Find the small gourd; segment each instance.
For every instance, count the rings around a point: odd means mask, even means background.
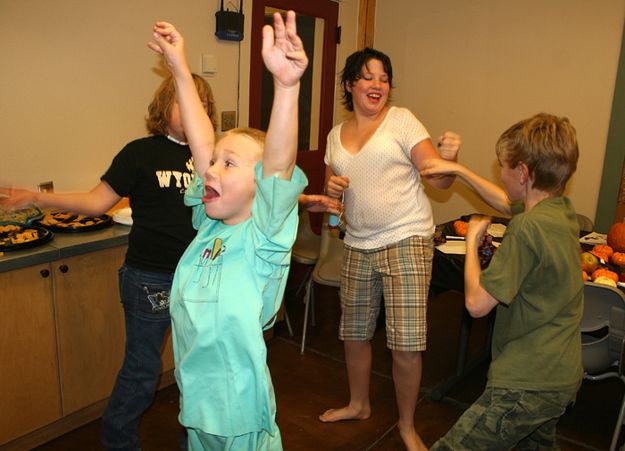
[[[592,273],[591,278],[594,283],[598,277],[607,277],[611,279],[616,283],[619,279],[618,274],[605,268],[599,268]]]
[[[625,267],[625,253],[619,252],[614,252],[611,258],[611,262],[615,265],[623,267]]]

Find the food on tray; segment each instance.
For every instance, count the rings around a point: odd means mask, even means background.
[[[27,243],[36,240],[40,239],[40,234],[39,230],[25,226],[21,226],[9,224],[7,225],[0,225],[0,247],[8,247],[19,244]]]
[[[103,215],[95,217],[59,211],[51,211],[53,212],[48,212],[38,221],[40,225],[58,230],[76,231],[84,228],[85,230],[107,225],[111,223],[111,218],[107,215]]]
[[[27,223],[32,220],[39,218],[43,215],[42,211],[38,207],[34,206],[30,206],[25,208],[15,209],[10,209],[0,208],[0,222],[8,222]]]

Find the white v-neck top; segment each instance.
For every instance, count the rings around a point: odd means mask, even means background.
[[[335,175],[348,176],[350,180],[350,186],[345,192],[344,202],[347,225],[345,244],[361,249],[373,249],[395,243],[410,236],[430,236],[434,230],[432,211],[418,172],[411,161],[411,150],[419,142],[430,137],[426,129],[408,109],[397,107],[391,107],[383,121],[372,136],[356,154],[350,154],[342,145],[340,137],[344,122],[335,126],[329,133],[324,161],[331,168]]]

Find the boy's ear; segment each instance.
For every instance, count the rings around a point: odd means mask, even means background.
[[[517,169],[519,172],[519,179],[522,184],[524,184],[530,181],[530,175],[528,166],[523,162],[522,162],[518,164]]]

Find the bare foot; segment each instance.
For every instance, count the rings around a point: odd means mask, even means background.
[[[398,424],[399,433],[406,447],[407,451],[427,451],[428,449],[416,431],[413,427],[405,431],[402,431]]]
[[[329,409],[319,416],[319,420],[323,422],[335,422],[345,420],[364,420],[370,418],[370,407],[363,407],[361,408],[353,407],[350,405],[341,408],[335,409]]]

